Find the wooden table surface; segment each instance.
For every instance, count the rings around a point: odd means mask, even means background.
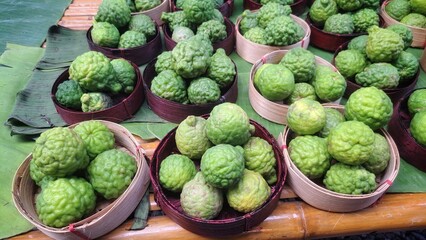
[[[400,194],[388,193],[381,197],[374,205],[363,210],[352,213],[333,213],[317,209],[303,202],[289,187],[285,186],[281,195],[281,201],[269,217],[256,228],[242,234],[230,237],[229,239],[289,239],[320,238],[338,236],[344,236],[375,232],[386,232],[400,230],[426,229],[426,193],[408,193]],[[102,239],[133,239],[137,238],[156,239],[205,239],[200,236],[192,233],[182,228],[166,216],[148,217],[148,226],[143,230],[128,230],[133,222],[130,218],[113,231],[102,237]],[[62,26],[77,30],[86,30],[92,25],[93,17],[96,13],[101,0],[74,0],[66,10],[58,23]],[[41,232],[36,230],[10,238],[15,240],[22,239],[49,239]],[[146,141],[139,139],[140,145],[147,151],[147,155],[150,159],[159,141]],[[160,210],[151,193],[150,200],[151,204],[150,211]]]

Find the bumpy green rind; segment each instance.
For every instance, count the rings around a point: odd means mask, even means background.
[[[124,32],[120,37],[118,48],[123,48],[123,49],[139,47],[139,46],[143,46],[147,41],[146,37],[143,33],[131,30],[127,30],[129,31]]]
[[[418,89],[414,91],[413,91],[409,97],[408,99],[407,106],[410,113],[410,114],[414,115],[416,113],[421,111],[426,110],[426,89]]]
[[[116,74],[118,80],[122,86],[123,90],[124,93],[129,94],[133,92],[136,81],[136,73],[134,68],[130,62],[122,58],[117,58],[119,59],[114,59],[110,62],[113,67]]]
[[[112,98],[108,95],[104,93],[98,92],[88,92],[90,93],[85,93],[81,96],[80,100],[82,104],[81,108],[83,112],[92,112],[104,110],[113,106],[113,102]]]
[[[188,103],[187,92],[187,88],[186,83],[183,78],[178,75],[177,73],[172,70],[165,70],[161,72],[155,77],[154,77],[151,83],[151,89],[152,93],[162,98],[181,103]]]
[[[184,155],[178,154],[173,154],[168,156],[161,162],[159,172],[159,181],[162,187],[170,191],[175,192],[181,192],[185,184],[192,179],[193,179],[197,172],[196,167],[194,163],[191,159]]]
[[[367,43],[368,35],[360,35],[350,40],[350,41],[348,44],[348,45],[347,49],[352,50],[356,50],[360,51],[363,55],[366,55],[365,51]]]
[[[32,160],[45,175],[56,177],[64,177],[72,175],[75,172],[80,169],[84,169],[89,163],[89,157],[87,154],[86,146],[80,136],[71,129],[63,127],[56,127],[45,131],[36,139],[32,154]]]
[[[125,152],[118,149],[110,149],[99,154],[89,165],[87,169],[89,180],[95,190],[105,198],[108,199],[118,198],[127,188],[130,184],[137,170],[137,166],[134,157]]]
[[[421,28],[426,28],[426,16],[423,15],[418,13],[410,13],[402,18],[400,22],[410,26]]]
[[[385,10],[388,15],[394,19],[398,21],[400,21],[403,17],[407,15],[411,12],[411,8],[410,3],[408,0],[391,0],[393,1],[389,1],[387,5],[385,6]]]
[[[286,118],[287,118],[288,126],[291,130],[301,135],[309,135],[314,134],[321,130],[325,125],[326,117],[324,108],[319,102],[305,98],[304,98],[295,102],[289,106]]]
[[[275,169],[276,165],[276,161],[274,152],[271,144],[270,144],[265,140],[259,137],[251,137],[247,143],[243,147],[244,149],[245,167],[250,170],[260,173],[269,184],[274,184],[277,180],[277,174]]]
[[[81,137],[86,146],[87,152],[90,158],[93,159],[99,154],[107,150],[114,148],[115,140],[114,133],[104,124],[99,121],[95,120],[90,120],[88,121],[80,122],[75,126],[73,130]]]
[[[350,34],[354,32],[355,28],[354,22],[352,16],[348,14],[343,14],[340,13],[333,15],[328,18],[327,19],[324,24],[324,28],[323,29],[325,32],[343,34]]]
[[[279,62],[286,67],[293,73],[295,82],[309,82],[313,77],[315,73],[316,65],[315,55],[311,52],[301,47],[297,47],[289,50]]]
[[[202,23],[201,24],[197,29],[197,34],[206,34],[211,42],[214,43],[218,42],[225,39],[227,37],[226,26],[225,24],[217,20],[210,20]]]
[[[269,22],[265,28],[266,37],[266,41],[268,45],[285,46],[293,44],[303,39],[304,35],[304,31],[302,27],[298,24],[289,16],[282,15],[275,18]]]
[[[266,33],[264,28],[256,27],[254,27],[245,32],[243,36],[248,40],[255,43],[265,45],[267,44],[266,37]]]
[[[145,35],[146,38],[149,39],[155,35],[157,30],[156,31],[156,26],[154,21],[148,15],[142,14],[137,14],[132,16],[128,26],[129,31],[130,30],[139,32]]]
[[[343,95],[346,89],[347,84],[345,78],[338,72],[332,71],[330,68],[330,71],[321,71],[317,72],[312,82],[313,87],[314,86],[316,94],[321,101],[328,102],[332,102],[340,99]]]
[[[328,151],[334,159],[340,162],[350,165],[358,165],[362,164],[367,161],[371,154],[373,150],[374,137],[374,133],[372,129],[365,124],[361,122],[357,121],[346,121],[339,124],[331,130],[328,136]]]
[[[326,174],[323,181],[327,189],[331,190],[338,193],[357,195],[370,193],[374,191],[376,187],[375,175],[367,170],[361,166],[354,166],[346,165],[342,163],[335,163]]]
[[[420,0],[410,0],[411,11],[422,14],[426,16],[426,5],[424,1]]]
[[[419,69],[419,62],[416,56],[409,52],[403,51],[400,55],[396,60],[392,62],[392,65],[396,67],[398,71],[398,73],[400,77],[400,83],[402,82],[406,82],[414,77]]]
[[[426,147],[426,111],[424,110],[419,112],[415,113],[410,123],[410,131],[413,137],[416,141],[418,143],[425,147]]]
[[[379,16],[377,12],[375,10],[367,8],[363,8],[355,12],[352,16],[354,24],[354,32],[363,33],[363,32],[367,32],[367,29],[372,26],[379,26]]]
[[[235,147],[231,145],[227,144],[218,144],[206,150],[201,159],[200,166],[201,171],[207,183],[211,185],[222,189],[226,189],[239,182],[243,175],[243,172],[245,168],[245,162],[242,148],[239,146]]]
[[[360,121],[368,125],[371,129],[376,130],[385,126],[389,121],[392,115],[393,111],[393,105],[390,98],[386,94],[384,91],[379,89],[375,87],[364,87],[357,90],[350,95],[347,102],[345,106],[345,112],[344,114],[347,120],[355,120]]]
[[[176,42],[176,43],[190,38],[190,37],[194,36],[194,33],[190,28],[182,26],[176,26],[172,34],[172,40]]]
[[[303,98],[307,98],[313,100],[317,100],[317,95],[316,97],[315,89],[311,84],[303,82],[299,83],[295,83],[295,87],[293,92],[285,99],[285,103],[290,105],[291,104],[298,100]]]
[[[183,210],[187,215],[195,218],[206,219],[206,220],[215,218],[219,214],[222,209],[223,205],[223,194],[221,189],[212,186],[206,182],[201,172],[198,172],[192,180],[185,184],[180,195],[180,202]]]
[[[404,43],[404,49],[406,49],[411,46],[411,45],[413,41],[413,35],[411,29],[410,29],[404,25],[400,24],[396,24],[389,26],[385,29],[391,30],[399,34],[402,39],[403,39]]]
[[[231,58],[227,56],[225,50],[219,47],[210,59],[210,64],[207,69],[206,76],[215,81],[219,86],[222,89],[231,85],[236,75],[235,65]]]
[[[275,3],[271,2],[264,5],[258,10],[257,17],[258,23],[260,27],[264,28],[273,20],[281,16],[288,16],[291,14],[291,10],[290,6],[286,5],[282,5],[278,3]]]
[[[364,55],[360,51],[356,50],[344,50],[340,52],[339,52],[335,59],[335,63],[336,67],[342,75],[346,78],[352,78],[357,74],[363,71],[364,69],[367,65],[367,61]]]
[[[114,25],[119,29],[125,27],[126,27],[129,22],[131,17],[131,13],[130,9],[125,0],[104,0],[100,5],[96,14],[94,18],[95,18],[96,22],[108,22]]]
[[[192,159],[200,159],[206,150],[213,146],[213,145],[207,137],[206,132],[206,121],[204,118],[190,115],[179,124],[176,130],[175,141],[177,147],[181,154],[185,155]]]
[[[397,68],[389,63],[373,63],[368,66],[361,72],[356,75],[355,78],[356,83],[364,87],[373,86],[382,89],[394,88],[398,86],[400,80],[400,76]]]
[[[183,11],[176,11],[174,12],[163,12],[160,17],[162,21],[163,21],[167,24],[171,31],[174,31],[175,27],[180,26],[182,26],[190,28],[191,30],[195,30],[195,28],[194,24],[189,21],[186,17]]]
[[[203,104],[215,102],[220,99],[221,93],[220,89],[217,83],[209,78],[205,77],[201,77],[196,79],[192,80],[188,87],[187,91],[189,102],[193,104]]]
[[[385,137],[377,133],[375,133],[375,139],[373,145],[373,150],[369,158],[368,159],[363,165],[367,170],[375,174],[378,174],[385,170],[390,160],[390,147]]]
[[[174,70],[174,59],[173,59],[171,51],[164,51],[159,55],[158,54],[157,59],[155,63],[155,70],[157,74],[165,70]]]
[[[213,2],[214,1],[209,1],[189,0],[185,0],[182,7],[184,13],[189,22],[191,22],[195,24],[200,24],[213,18],[215,6]]]
[[[337,3],[333,0],[317,0],[319,1],[314,1],[310,9],[309,10],[309,16],[312,21],[320,26],[323,26],[325,22],[329,17],[338,13]]]
[[[326,136],[327,138],[330,132],[330,131],[340,123],[344,122],[345,120],[345,118],[343,114],[337,110],[332,108],[325,108],[326,118],[326,123],[319,133],[320,136],[325,138]]]
[[[404,48],[404,42],[400,35],[392,30],[380,28],[376,26],[371,26],[368,31],[369,35],[366,47],[366,52],[368,59],[374,62],[390,62],[396,59],[403,50]]]
[[[226,196],[229,204],[232,208],[240,212],[247,213],[255,210],[264,204],[271,194],[271,190],[268,184],[260,174],[256,172],[245,169],[241,180],[237,184],[233,186],[226,192]]]
[[[346,12],[351,11],[355,11],[361,8],[363,4],[363,1],[361,0],[336,0],[336,1],[338,8]]]
[[[253,12],[247,9],[246,11],[245,9],[241,15],[241,20],[239,24],[239,29],[241,34],[243,35],[251,29],[256,27],[258,26],[257,13],[258,12]]]
[[[271,101],[281,101],[288,97],[293,92],[295,84],[294,76],[292,72],[282,64],[263,64],[258,70],[255,74],[253,81],[254,86],[257,88],[262,96]]]
[[[160,5],[162,1],[163,0],[134,0],[136,9],[138,11],[144,11],[152,9]]]
[[[106,47],[115,48],[117,47],[119,42],[120,36],[119,30],[114,25],[107,22],[95,22],[91,31],[91,33],[92,41],[96,44],[100,46]]]
[[[291,160],[303,174],[307,177],[311,179],[316,179],[322,177],[329,168],[331,164],[331,157],[327,149],[327,142],[325,139],[315,136],[307,135],[305,136],[298,136],[290,141],[288,150]]]
[[[80,99],[83,93],[83,91],[77,81],[71,80],[67,80],[58,85],[57,90],[55,94],[55,96],[58,102],[63,106],[79,110],[80,108],[81,110],[81,103]]]
[[[65,227],[71,223],[76,222],[82,219],[93,211],[96,205],[96,195],[90,183],[81,178],[76,178],[60,178],[56,180],[48,182],[46,185],[43,185],[42,190],[37,196],[35,205],[38,216],[41,221],[48,226],[58,228]]]

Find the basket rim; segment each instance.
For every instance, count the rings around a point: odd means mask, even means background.
[[[160,10],[161,11],[166,8],[168,8],[169,2],[169,0],[163,0],[162,3],[161,3],[157,6],[153,8],[143,11],[141,11],[131,12],[131,15],[146,14],[153,13],[151,12],[156,12]]]
[[[86,217],[61,228],[57,228],[48,226],[43,223],[38,219],[34,219],[23,205],[23,203],[19,193],[22,182],[22,176],[29,174],[29,163],[32,158],[32,152],[24,159],[15,173],[12,183],[12,189],[13,201],[15,206],[22,216],[30,222],[36,227],[42,231],[54,234],[66,234],[71,233],[75,230],[77,231],[86,229],[88,227],[92,227],[111,212],[116,210],[120,205],[124,201],[130,196],[130,191],[136,187],[140,188],[140,183],[143,188],[147,189],[149,182],[149,176],[146,182],[139,183],[142,179],[143,174],[148,175],[149,169],[145,156],[145,151],[138,143],[132,134],[124,127],[117,123],[104,120],[93,120],[101,122],[114,132],[114,137],[118,134],[122,135],[131,142],[134,148],[133,150],[137,155],[131,154],[137,165],[137,170],[130,184],[122,194],[100,210]],[[73,128],[79,123],[74,123],[66,128]],[[32,193],[32,205],[34,205],[35,195]],[[112,230],[113,229],[108,229],[104,234]],[[34,188],[39,188],[39,187],[34,184]],[[137,202],[141,201],[142,195],[140,198]],[[120,143],[117,145],[122,147]],[[74,230],[70,230],[72,226]],[[112,128],[117,128],[113,130]],[[18,173],[23,173],[19,175]],[[34,181],[30,178],[32,182]]]

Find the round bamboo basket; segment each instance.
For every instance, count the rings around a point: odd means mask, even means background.
[[[295,138],[295,134],[287,127],[285,127],[283,132],[278,139],[279,143],[282,147],[286,165],[288,168],[288,184],[299,197],[312,206],[322,210],[333,212],[354,212],[368,207],[375,203],[387,190],[391,186],[399,171],[400,163],[400,158],[397,146],[388,132],[382,128],[377,132],[385,137],[390,147],[391,157],[388,166],[380,175],[376,177],[377,186],[374,192],[368,194],[354,195],[337,193],[333,191],[326,189],[322,183],[318,181],[315,182],[306,177],[293,163],[290,157],[287,147],[291,139]],[[340,105],[335,105],[333,106],[328,106],[336,109],[343,113],[344,111],[344,107]]]
[[[309,45],[311,33],[311,30],[309,26],[303,19],[298,17],[294,15],[289,15],[304,29],[305,33],[304,38],[300,41],[294,44],[286,46],[273,46],[258,44],[250,41],[244,38],[241,34],[239,30],[239,24],[241,20],[241,16],[237,19],[235,27],[236,37],[236,51],[239,56],[248,62],[253,64],[254,63],[265,55],[276,50],[286,50],[291,49],[297,47],[302,47],[307,49]]]
[[[169,12],[170,10],[170,0],[164,0],[161,4],[151,9],[145,11],[137,12],[132,12],[131,14],[133,15],[144,14],[149,16],[150,17],[160,26],[164,23],[161,19],[161,14],[164,12]]]
[[[216,218],[209,220],[199,219],[186,215],[182,209],[180,202],[180,195],[169,191],[163,188],[159,181],[159,171],[161,163],[170,154],[179,152],[176,146],[175,139],[176,128],[170,131],[160,142],[154,153],[150,166],[150,175],[154,193],[155,200],[168,217],[169,217],[183,228],[198,235],[218,238],[226,236],[230,236],[252,230],[271,214],[278,204],[281,192],[286,180],[287,172],[282,153],[276,140],[263,126],[252,120],[249,121],[255,128],[254,136],[262,138],[272,145],[276,161],[277,182],[270,186],[271,190],[271,194],[264,204],[257,209],[247,213],[238,212],[230,207],[227,203],[225,195],[223,208]],[[196,165],[199,166],[199,160],[195,160]],[[201,116],[208,119],[208,114]]]
[[[92,239],[97,238],[113,230],[125,221],[135,209],[141,200],[150,183],[148,164],[144,156],[144,151],[139,145],[131,133],[125,128],[118,124],[111,122],[99,120],[107,126],[115,135],[116,147],[124,150],[133,156],[137,164],[137,171],[132,181],[123,194],[119,197],[110,201],[101,201],[97,202],[96,210],[92,215],[86,218],[62,228],[55,228],[44,225],[38,217],[35,207],[35,196],[39,190],[30,176],[29,171],[30,162],[32,158],[32,154],[28,155],[16,172],[13,180],[12,193],[13,200],[16,207],[20,214],[41,231],[48,236],[54,239]],[[73,124],[71,128],[76,127]]]
[[[426,47],[425,47],[422,54],[420,61],[420,64],[423,70],[426,71]]]
[[[385,10],[386,5],[392,0],[387,0],[382,3],[380,10],[380,16],[383,18],[384,22],[384,26],[388,26],[396,24],[400,24],[405,26],[409,28],[412,32],[413,36],[413,41],[410,47],[423,48],[426,46],[426,28],[421,28],[407,25],[400,22],[396,20],[389,16]]]
[[[267,54],[257,61],[252,67],[250,72],[249,85],[249,97],[250,103],[254,110],[261,116],[266,119],[279,124],[287,124],[286,116],[288,111],[289,105],[285,104],[282,102],[274,102],[267,99],[260,94],[255,87],[253,82],[256,71],[265,63],[279,63],[280,61],[289,50],[277,50]],[[315,56],[316,64],[326,66],[331,68],[335,71],[338,71],[334,66],[327,61],[321,58],[322,57]],[[335,103],[339,103],[340,99],[335,102]]]

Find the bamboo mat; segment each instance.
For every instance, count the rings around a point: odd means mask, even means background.
[[[353,235],[372,232],[384,232],[398,230],[409,230],[426,228],[426,193],[410,194],[386,194],[377,202],[370,207],[352,214],[334,213],[320,210],[313,207],[300,200],[294,192],[286,185],[281,195],[282,200],[270,216],[256,228],[243,234],[229,238],[232,239],[277,239],[293,239],[316,238]],[[109,239],[151,238],[162,239],[205,239],[200,236],[192,233],[182,228],[165,215],[149,216],[148,225],[144,230],[129,231],[134,220],[130,219],[102,238]],[[58,25],[77,30],[87,30],[92,24],[93,18],[101,0],[74,0],[64,14]],[[148,159],[152,157],[153,153],[159,142],[155,140],[148,141],[138,138],[141,147],[145,149]],[[47,239],[46,235],[38,231],[32,231],[10,239]],[[154,200],[154,194],[150,194],[150,211],[153,213],[161,210]]]

